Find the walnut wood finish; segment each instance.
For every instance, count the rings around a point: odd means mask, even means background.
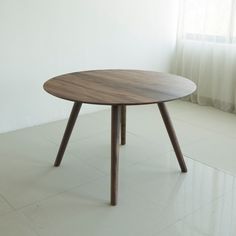
[[[126,107],[127,106],[123,105],[121,107],[121,145],[125,145],[126,143]]]
[[[176,155],[178,161],[182,172],[187,172],[187,168],[181,151],[178,141],[178,140],[176,136],[175,131],[173,126],[169,115],[166,107],[164,103],[159,103],[158,106],[163,119],[165,125],[170,139]]]
[[[196,88],[195,84],[189,80],[179,76],[150,71],[130,70],[99,70],[95,71],[78,72],[62,75],[48,80],[44,85],[44,89],[51,94],[60,98],[73,101],[78,101],[84,103],[110,105],[129,105],[148,104],[168,101],[180,98],[191,94]]]
[[[118,173],[119,155],[119,141],[120,127],[121,107],[119,106],[112,106],[111,123],[111,205],[114,206],[117,204],[118,183]]]
[[[158,104],[161,114],[174,149],[182,172],[188,172],[177,138],[164,102],[174,100],[189,95],[196,89],[196,85],[191,81],[179,76],[148,71],[128,70],[98,70],[96,71],[77,72],[59,76],[48,80],[44,85],[44,89],[52,95],[68,100],[74,101],[74,104],[54,165],[59,167],[79,112],[81,107],[82,103],[112,105],[111,124],[112,127],[111,132],[111,205],[117,205],[118,179],[119,142],[120,131],[121,133],[121,143],[123,146],[126,142],[126,105],[136,105],[156,103]]]
[[[83,103],[75,102],[72,109],[67,125],[62,141],[54,164],[55,167],[61,166],[60,165],[61,162],[65,151],[70,137],[75,123],[80,110]]]

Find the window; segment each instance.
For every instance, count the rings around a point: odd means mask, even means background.
[[[211,42],[232,43],[236,43],[236,10],[235,6],[236,0],[183,0],[182,16],[181,20],[182,26],[182,32],[183,38],[191,40],[202,40]]]

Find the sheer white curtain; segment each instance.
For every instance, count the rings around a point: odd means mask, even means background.
[[[236,0],[180,0],[180,11],[179,26],[177,42],[177,48],[174,66],[174,72],[189,78],[197,84],[198,88],[196,92],[189,99],[194,102],[204,105],[212,105],[226,111],[236,112]]]

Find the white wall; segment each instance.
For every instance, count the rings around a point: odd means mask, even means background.
[[[175,44],[177,13],[177,0],[0,0],[0,132],[8,131],[64,118],[68,116],[72,103],[58,99],[44,92],[42,88],[43,83],[50,77],[63,73],[82,70],[104,68],[129,68],[150,69],[168,72]],[[102,107],[85,105],[82,112],[88,112],[96,110]]]

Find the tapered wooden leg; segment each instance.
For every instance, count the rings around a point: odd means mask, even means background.
[[[65,151],[70,137],[75,123],[80,110],[83,103],[75,102],[72,109],[68,122],[66,127],[62,141],[60,145],[60,146],[56,159],[54,163],[55,168],[56,167],[60,166],[60,164],[61,162]]]
[[[126,107],[127,106],[123,105],[121,107],[121,145],[125,145],[126,143]]]
[[[118,181],[118,176],[119,148],[119,143],[120,123],[120,106],[112,106],[111,125],[111,205],[114,206],[117,204]]]
[[[164,122],[170,139],[176,155],[178,161],[182,172],[187,172],[187,168],[181,150],[176,136],[175,131],[170,118],[166,107],[164,103],[158,103],[158,106]]]

